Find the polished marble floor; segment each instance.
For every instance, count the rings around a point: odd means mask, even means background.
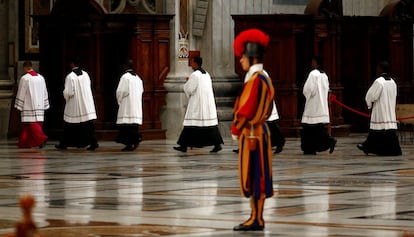
[[[33,194],[37,202],[33,215],[40,232],[47,237],[115,237],[189,236],[193,237],[210,236],[235,236],[248,237],[252,236],[325,237],[399,237],[414,230],[414,144],[402,144],[403,156],[389,157],[367,156],[356,148],[356,144],[364,140],[364,134],[353,134],[348,137],[339,137],[334,153],[323,152],[315,156],[302,155],[298,138],[288,138],[284,151],[273,156],[273,168],[275,196],[266,200],[264,216],[266,223],[265,230],[260,232],[234,232],[231,227],[247,219],[250,211],[248,200],[240,196],[237,168],[237,155],[231,151],[236,146],[232,140],[226,140],[223,150],[216,154],[209,153],[210,147],[189,150],[186,154],[173,150],[176,141],[164,140],[143,141],[135,152],[120,152],[122,146],[110,141],[100,142],[100,148],[94,152],[78,149],[59,151],[54,148],[55,143],[51,141],[42,149],[18,149],[15,141],[0,141],[0,237],[13,232],[14,225],[22,217],[17,198],[24,194]]]

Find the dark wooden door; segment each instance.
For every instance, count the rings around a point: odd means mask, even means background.
[[[269,35],[271,39],[264,60],[265,69],[269,71],[275,87],[277,103],[281,119],[280,124],[282,129],[288,136],[296,134],[292,131],[298,130],[303,109],[304,101],[302,94],[302,86],[309,72],[311,57],[316,54],[321,55],[324,59],[324,69],[329,77],[330,88],[340,102],[344,103],[355,110],[369,114],[365,101],[365,94],[375,78],[375,67],[379,61],[386,60],[390,62],[392,67],[392,74],[399,88],[398,103],[413,103],[413,84],[412,80],[413,58],[412,52],[413,48],[412,23],[394,20],[383,17],[357,17],[298,15],[237,15],[232,17],[235,21],[235,34],[249,28],[259,28]],[[366,132],[369,127],[369,118],[344,108],[337,104],[331,104],[331,120],[334,130],[342,132],[346,129],[355,132]],[[236,60],[235,71],[243,76],[240,67]]]
[[[90,74],[97,113],[96,127],[99,138],[113,140],[117,134],[116,119],[118,107],[115,97],[116,90],[122,71],[122,63],[129,58],[135,59],[136,65],[135,69],[144,81],[144,119],[142,129],[144,139],[153,139],[165,138],[165,131],[161,128],[160,111],[165,102],[165,91],[163,84],[169,70],[169,22],[172,16],[168,15],[105,14],[95,1],[85,0],[61,0],[56,2],[56,7],[49,16],[36,16],[39,22],[40,54],[40,68],[46,78],[50,94],[51,107],[46,116],[45,129],[51,138],[57,137],[62,130],[64,101],[62,95],[65,77],[69,71],[68,64],[68,59],[74,56],[80,57],[81,67]],[[72,5],[77,5],[76,9]]]

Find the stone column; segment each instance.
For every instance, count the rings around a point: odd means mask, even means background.
[[[234,5],[233,1],[219,0],[212,0],[209,5],[207,19],[202,37],[195,37],[201,53],[204,59],[204,68],[209,71],[212,77],[218,113],[220,132],[224,138],[231,138],[230,129],[233,116],[233,107],[236,95],[242,83],[235,71],[235,63],[235,59],[233,51],[234,25],[231,15]]]
[[[181,40],[181,44],[188,43],[188,49],[200,51],[203,61],[203,67],[209,72],[212,77],[215,94],[218,113],[220,131],[224,139],[230,139],[230,127],[232,119],[234,101],[238,91],[242,83],[235,71],[235,59],[233,52],[234,28],[234,23],[231,16],[233,14],[267,14],[272,13],[281,6],[274,5],[272,0],[240,0],[236,1],[222,0],[200,0],[196,1],[192,0],[188,2],[188,8],[187,17],[189,34],[187,43]],[[164,85],[168,93],[166,97],[167,103],[162,112],[161,117],[164,129],[168,129],[166,135],[168,139],[177,139],[182,128],[182,122],[185,112],[187,99],[186,99],[182,89],[186,77],[191,73],[191,69],[188,65],[188,60],[179,59],[179,50],[180,46],[179,35],[181,29],[180,16],[180,0],[165,0],[166,14],[175,14],[175,17],[171,24],[171,44],[170,71]],[[200,25],[197,5],[200,2],[208,4],[207,13],[203,27],[199,28]],[[289,6],[293,9],[303,12],[304,6]]]
[[[8,74],[9,56],[8,50],[9,34],[9,17],[8,13],[9,7],[9,0],[1,0],[0,3],[0,139],[3,139],[7,137],[11,104],[13,94],[12,91],[13,85],[13,81],[9,78]]]
[[[192,30],[195,23],[194,14],[196,11],[197,1],[191,1],[167,0],[166,4],[167,8],[167,14],[175,14],[175,17],[171,24],[171,43],[170,72],[164,84],[164,86],[168,92],[166,98],[166,105],[161,113],[161,117],[164,129],[167,129],[166,135],[168,139],[177,139],[182,129],[182,124],[187,104],[187,99],[183,92],[183,84],[192,71],[188,64],[188,58],[183,58],[180,54],[180,48],[185,47],[189,50],[195,50],[200,51],[203,61],[203,67],[210,73],[212,77],[218,111],[219,125],[223,138],[230,138],[230,126],[232,118],[232,108],[236,93],[241,83],[234,72],[234,57],[232,51],[233,28],[229,12],[224,15],[220,12],[221,0],[218,5],[209,1],[207,12],[205,27],[194,36]],[[179,14],[188,14],[187,18],[188,24],[179,20],[184,21]],[[183,6],[179,2],[187,2],[187,9]],[[182,30],[188,27],[188,31],[184,32]],[[227,34],[220,34],[224,32]]]

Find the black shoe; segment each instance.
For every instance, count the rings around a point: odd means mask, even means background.
[[[275,149],[274,154],[276,154],[281,153],[283,149],[283,146],[279,146]]]
[[[67,147],[60,144],[56,144],[55,147],[56,149],[61,150],[66,150],[67,148]]]
[[[338,141],[334,138],[332,138],[329,151],[330,154],[333,153],[334,150],[337,142]]]
[[[44,142],[43,143],[39,145],[39,149],[41,149],[45,147],[46,143],[46,141]]]
[[[239,149],[238,148],[236,149],[231,150],[235,153],[239,153]]]
[[[362,144],[358,144],[357,147],[359,149],[365,153],[367,156],[368,154],[368,153],[365,149],[364,145]]]
[[[209,152],[213,153],[216,153],[220,151],[221,149],[222,151],[222,146],[221,145],[218,145],[214,146],[214,148]]]
[[[137,144],[131,145],[127,145],[120,151],[132,151],[136,150],[139,145],[138,142]]]
[[[187,151],[187,147],[181,146],[177,147],[173,147],[173,149],[178,151],[185,152]]]
[[[132,145],[128,145],[124,147],[121,151],[133,151],[134,150]]]
[[[90,145],[87,149],[89,151],[95,151],[99,146],[99,144],[92,144],[94,145]]]
[[[260,225],[255,221],[253,224],[249,225],[244,225],[243,223],[233,227],[233,230],[236,231],[262,231],[264,228],[265,227]]]
[[[132,151],[137,149],[139,145],[139,143],[132,145]]]

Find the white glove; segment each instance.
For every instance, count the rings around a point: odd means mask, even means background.
[[[238,140],[238,136],[237,135],[233,135],[232,133],[232,139],[234,140]]]

